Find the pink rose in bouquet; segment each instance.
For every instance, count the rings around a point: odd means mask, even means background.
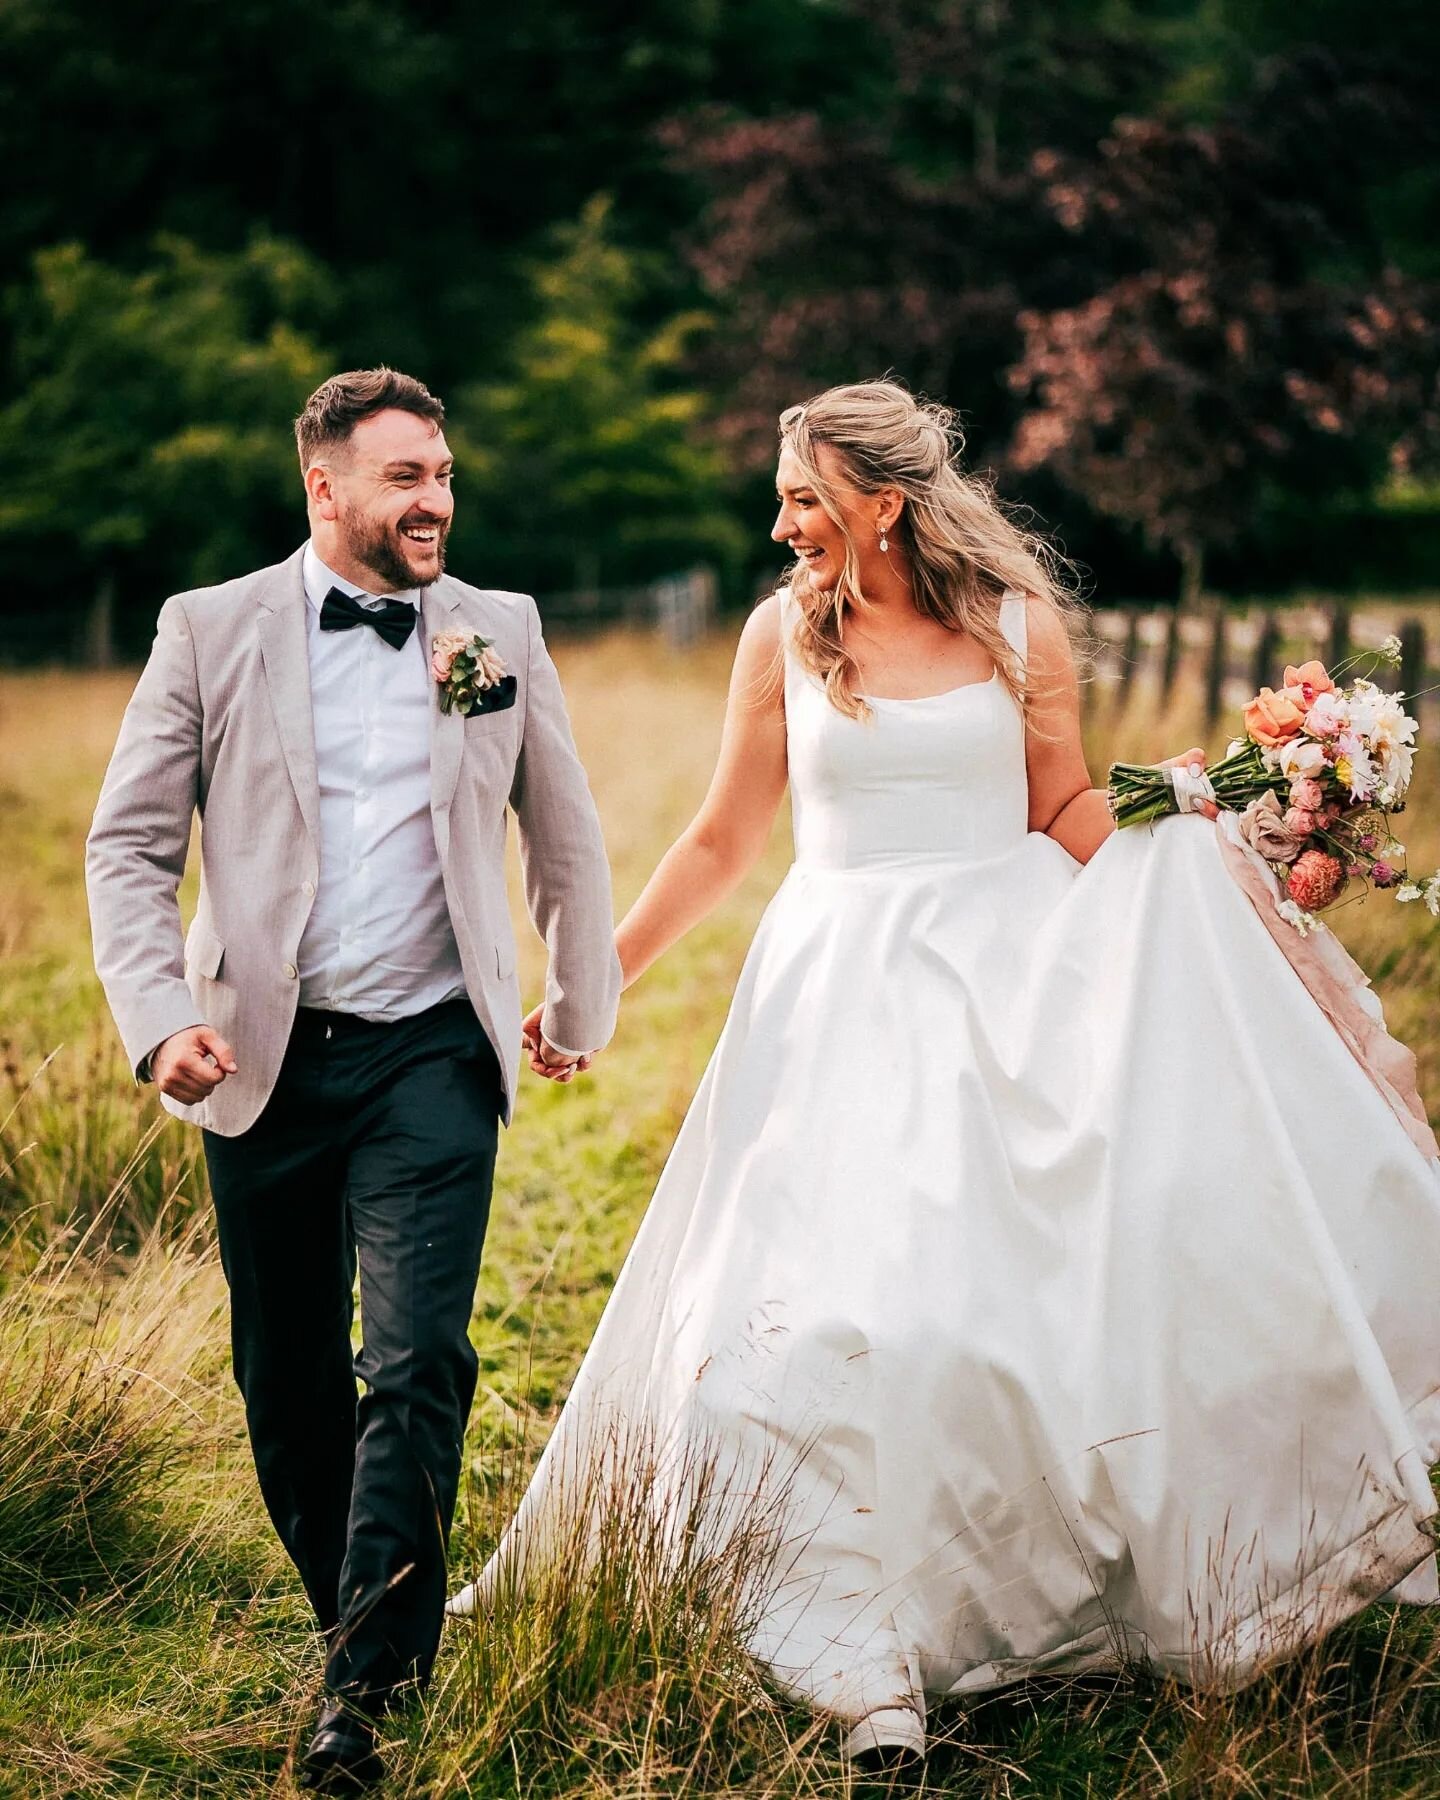
[[[1319,782],[1312,778],[1302,778],[1293,782],[1290,793],[1291,806],[1313,813],[1319,812],[1325,804],[1324,792]]]
[[[1302,722],[1305,730],[1311,736],[1322,740],[1335,737],[1347,729],[1350,723],[1348,707],[1342,695],[1332,691],[1320,695],[1305,714]]]
[[[1247,842],[1269,861],[1276,863],[1292,863],[1301,852],[1306,837],[1292,830],[1275,794],[1267,790],[1247,805],[1239,817],[1239,830]]]

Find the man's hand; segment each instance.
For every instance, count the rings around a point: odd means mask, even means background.
[[[575,1074],[587,1071],[593,1063],[593,1054],[584,1054],[577,1059],[558,1051],[544,1039],[541,1024],[544,1007],[543,1001],[522,1022],[522,1043],[528,1056],[531,1070],[544,1078],[563,1084],[569,1083]]]
[[[1205,754],[1203,749],[1197,747],[1162,762],[1159,767],[1185,767],[1193,774],[1199,775],[1205,772]],[[1212,820],[1218,818],[1218,807],[1211,801],[1197,800],[1192,810]]]
[[[173,1035],[163,1041],[152,1057],[151,1071],[156,1084],[162,1093],[184,1105],[194,1105],[201,1101],[230,1074],[238,1069],[232,1050],[220,1035],[205,1025],[196,1025]]]

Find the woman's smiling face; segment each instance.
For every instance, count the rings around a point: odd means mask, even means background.
[[[806,567],[816,588],[827,591],[835,586],[844,567],[846,548],[845,530],[826,511],[789,444],[781,447],[777,468],[776,486],[780,509],[771,534],[773,541],[786,543]],[[839,467],[839,459],[828,445],[819,445],[816,452],[817,465],[832,493],[838,494],[843,510],[851,499]],[[858,521],[846,518],[853,536],[857,533]]]

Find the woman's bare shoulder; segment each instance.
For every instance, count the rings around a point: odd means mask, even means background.
[[[782,706],[786,589],[763,597],[752,609],[741,632],[734,663],[734,685],[745,690],[759,701],[763,709]]]

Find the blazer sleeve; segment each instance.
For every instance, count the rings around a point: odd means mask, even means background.
[[[152,651],[125,713],[95,811],[86,846],[86,880],[96,969],[137,1080],[149,1080],[149,1055],[166,1037],[203,1021],[184,979],[184,948],[177,894],[186,861],[193,815],[199,796],[202,742],[202,716],[191,628],[180,597],[169,598],[160,612]]]
[[[525,718],[511,801],[517,819],[525,895],[529,913],[549,952],[542,1031],[553,1047],[577,1055],[603,1048],[614,1032],[622,975],[614,944],[613,903],[609,868],[597,813],[574,743],[558,675],[546,647],[535,601],[527,596],[528,666]]]

